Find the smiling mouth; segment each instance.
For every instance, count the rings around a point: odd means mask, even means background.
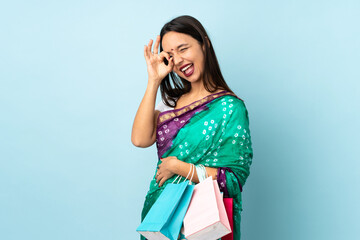
[[[183,73],[186,77],[190,77],[194,72],[194,68],[193,64],[190,65],[184,68],[185,70],[184,69]]]
[[[184,73],[187,69],[191,67],[193,64],[188,64],[188,65],[180,70],[181,71]]]

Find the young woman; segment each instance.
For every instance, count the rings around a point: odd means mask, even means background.
[[[152,38],[144,48],[144,56],[146,61],[148,74],[148,85],[134,120],[131,139],[133,144],[138,147],[148,147],[156,143],[158,154],[158,164],[145,199],[141,218],[141,222],[167,184],[172,182],[178,174],[186,178],[190,168],[190,164],[201,164],[205,166],[207,174],[217,181],[221,190],[229,197],[234,198],[234,239],[240,239],[240,214],[242,210],[241,191],[249,174],[249,170],[253,156],[249,126],[248,113],[244,102],[231,91],[223,77],[210,39],[201,23],[196,19],[187,15],[176,18],[165,24],[157,38],[152,52]],[[162,100],[155,108],[156,95],[160,85]],[[198,183],[199,179],[195,171],[192,181]],[[160,44],[160,53],[157,52]]]

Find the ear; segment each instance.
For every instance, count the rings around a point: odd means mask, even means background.
[[[208,38],[206,37],[208,36],[205,36],[207,43],[208,47],[210,47],[210,42]],[[202,48],[205,53],[205,42],[202,47]]]
[[[210,42],[207,36],[205,36],[206,39],[209,47],[210,47]]]

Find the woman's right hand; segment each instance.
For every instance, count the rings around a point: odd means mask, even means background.
[[[173,62],[173,58],[167,53],[163,51],[159,54],[158,55],[158,50],[160,42],[160,35],[157,35],[156,41],[154,47],[153,52],[152,54],[151,49],[153,41],[154,40],[150,39],[149,44],[144,46],[144,55],[147,65],[147,69],[148,73],[149,81],[153,81],[159,86],[164,77],[170,73],[173,69],[174,64]],[[165,57],[168,61],[168,65],[165,64],[164,59]]]

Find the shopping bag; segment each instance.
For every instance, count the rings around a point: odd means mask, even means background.
[[[224,202],[228,217],[231,227],[232,232],[229,234],[223,237],[222,240],[232,240],[233,238],[233,211],[233,198],[229,198],[229,193],[227,189],[226,180],[226,171],[233,173],[236,178],[238,182],[240,191],[242,192],[242,186],[239,178],[238,177],[232,169],[227,167],[221,167],[219,168],[218,169],[217,180],[220,191],[224,193]]]
[[[182,232],[188,240],[216,240],[230,233],[231,229],[229,221],[226,212],[223,200],[216,180],[212,180],[212,176],[197,184],[194,188],[192,197],[188,208],[184,218]]]
[[[189,181],[186,181],[178,184],[168,183],[165,188],[151,208],[140,225],[136,230],[138,232],[149,240],[177,240],[181,228],[183,223],[183,219],[185,215],[191,199],[192,194],[194,189],[194,185],[189,185]]]
[[[223,200],[225,208],[229,221],[231,229],[231,233],[221,238],[221,240],[233,240],[233,198],[223,198]]]

